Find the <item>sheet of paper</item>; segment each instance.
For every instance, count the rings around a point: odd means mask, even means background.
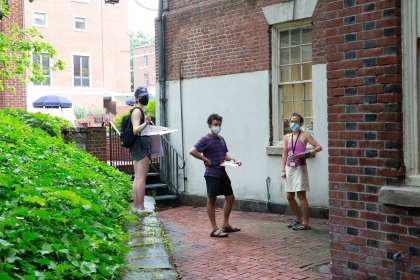
[[[221,166],[234,167],[238,167],[238,164],[235,164],[233,160],[231,161],[224,161],[224,162],[219,165]]]
[[[310,151],[306,151],[295,155],[292,155],[288,157],[289,160],[293,160],[298,158],[307,157],[308,154],[310,154]]]
[[[172,129],[174,130],[168,130],[154,131],[150,131],[150,133],[148,134],[153,135],[161,135],[170,133],[178,131],[177,129]]]

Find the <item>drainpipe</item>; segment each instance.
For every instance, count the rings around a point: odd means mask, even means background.
[[[160,112],[160,126],[166,126],[166,113],[165,111],[167,98],[166,100],[165,86],[164,67],[165,67],[164,60],[164,50],[163,33],[164,35],[163,26],[163,0],[159,0],[158,9],[157,23],[158,41],[158,51],[159,85],[159,90]]]
[[[269,213],[269,209],[270,197],[269,187],[270,181],[271,180],[270,177],[267,177],[266,180],[267,194],[266,209],[267,213]]]
[[[397,277],[397,262],[399,257],[401,257],[401,252],[398,252],[393,255],[393,280],[398,280]]]

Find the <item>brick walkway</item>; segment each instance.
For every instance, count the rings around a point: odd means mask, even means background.
[[[158,217],[171,241],[174,260],[181,279],[285,279],[302,279],[309,280],[330,279],[330,275],[317,272],[317,266],[329,263],[329,229],[326,220],[311,219],[312,230],[302,231],[294,231],[285,227],[293,217],[284,215],[249,212],[232,211],[230,222],[232,226],[241,227],[241,232],[230,233],[228,238],[210,238],[211,227],[204,207],[197,207],[183,206],[174,208],[159,208]],[[222,220],[222,210],[217,208],[216,219],[220,228]]]

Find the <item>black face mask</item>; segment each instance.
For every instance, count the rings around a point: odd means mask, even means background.
[[[148,104],[149,100],[148,96],[144,96],[146,97],[141,97],[143,98],[139,99],[139,103],[145,106]]]

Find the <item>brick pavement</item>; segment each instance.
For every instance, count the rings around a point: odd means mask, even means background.
[[[198,207],[182,206],[174,208],[158,208],[158,218],[170,239],[174,261],[181,279],[290,279],[311,280],[330,279],[330,275],[317,272],[315,268],[330,261],[329,248],[329,229],[327,220],[311,219],[312,230],[302,231],[294,231],[286,227],[293,217],[284,215],[250,212],[232,211],[230,225],[243,228],[240,232],[230,233],[228,238],[213,238],[209,236],[211,229],[205,207]],[[222,220],[222,209],[216,209],[216,219],[220,228]]]

